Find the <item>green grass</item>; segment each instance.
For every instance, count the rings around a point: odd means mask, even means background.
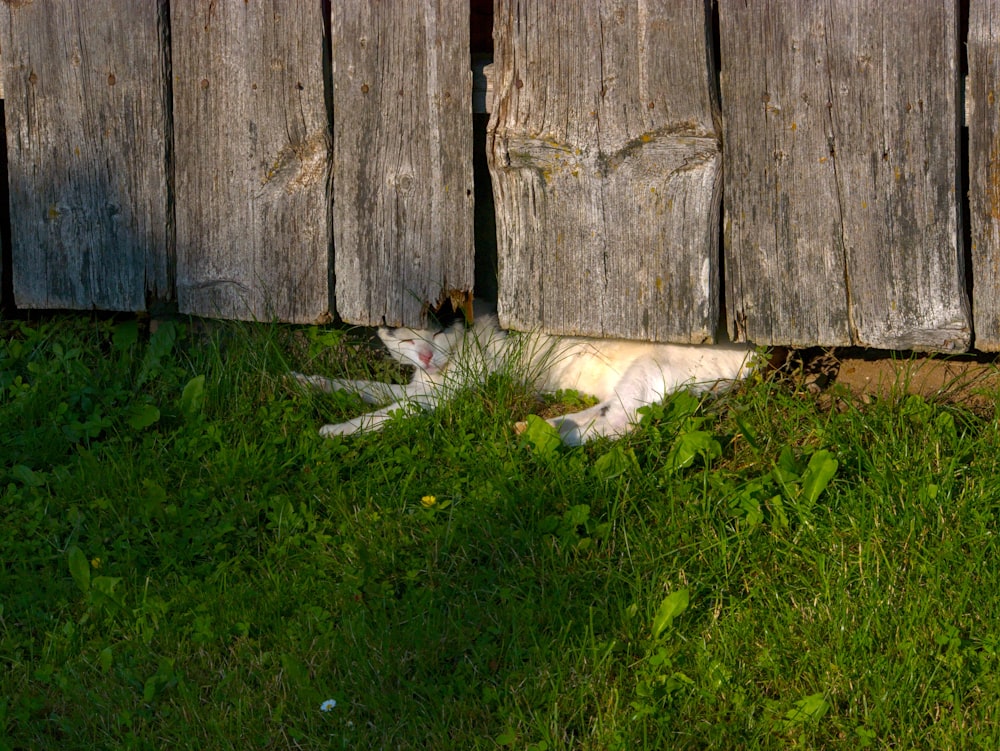
[[[352,396],[311,396],[286,388],[280,376],[288,368],[336,375],[373,369],[390,376],[365,344],[336,331],[227,323],[205,333],[168,321],[151,334],[142,326],[69,318],[0,325],[0,749],[172,748],[598,749],[995,748],[1000,744],[1000,567],[996,566],[1000,484],[999,418],[907,395],[830,411],[782,384],[758,380],[736,395],[704,404],[684,394],[652,409],[641,429],[626,439],[575,449],[555,447],[539,421],[518,438],[510,427],[538,405],[509,377],[497,377],[438,412],[395,422],[381,434],[323,441],[315,428],[363,409]]]

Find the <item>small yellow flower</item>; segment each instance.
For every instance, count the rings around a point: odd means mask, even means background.
[[[421,498],[421,505],[425,508],[431,508],[437,504],[437,500],[435,496],[431,495],[426,495]]]
[[[98,557],[94,557],[90,562],[92,567],[95,569],[99,568],[102,562],[100,558]]]

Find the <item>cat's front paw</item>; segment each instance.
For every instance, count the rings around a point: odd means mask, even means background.
[[[315,375],[308,375],[293,371],[289,371],[285,376],[285,380],[290,384],[297,385],[305,388],[328,392],[332,392],[332,385],[329,379]]]
[[[337,424],[329,424],[323,425],[319,430],[320,437],[329,438],[339,436],[344,436],[354,434],[360,430],[360,426],[350,421]]]

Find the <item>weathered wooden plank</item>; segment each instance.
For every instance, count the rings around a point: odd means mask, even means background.
[[[959,141],[957,2],[926,3],[842,0],[834,6],[847,16],[837,30],[842,53],[831,56],[832,76],[839,86],[832,112],[838,155],[838,170],[853,321],[858,345],[895,349],[966,350],[971,339],[971,323],[966,293],[958,207]],[[841,29],[861,30],[856,42]],[[845,156],[839,156],[844,144],[849,147]],[[863,96],[873,90],[876,97]]]
[[[329,276],[330,234],[328,187],[330,141],[324,83],[324,21],[320,2],[225,2],[185,0],[171,5],[173,50],[176,165],[177,293],[181,311],[208,316],[305,322],[328,318],[330,307]]]
[[[8,182],[6,178],[7,150],[5,119],[5,105],[0,88],[0,310],[14,307],[14,301],[11,281],[9,277],[11,266],[10,255],[10,241],[6,236],[9,232],[10,225],[9,214],[10,199]],[[2,82],[2,56],[0,56],[0,82]],[[5,225],[8,231],[4,231]]]
[[[717,248],[721,153],[714,117],[705,3],[701,0],[601,2],[581,7],[573,3],[524,3],[496,0],[494,22],[495,56],[489,156],[497,210],[501,321],[519,329],[541,328],[559,333],[700,342],[712,339],[718,318]]]
[[[973,288],[973,318],[975,326],[977,348],[986,351],[1000,351],[1000,106],[1000,6],[989,0],[971,0],[968,37],[968,77],[967,102],[969,142],[969,202]]]
[[[166,299],[172,295],[167,212],[167,100],[166,57],[162,27],[163,2],[137,5],[126,0],[97,0],[83,4],[69,0],[54,0],[45,3],[0,3],[0,43],[4,57],[2,70],[5,104],[12,233],[12,271],[16,305],[26,308],[145,310],[147,298]]]
[[[334,219],[337,310],[344,320],[361,324],[420,325],[428,307],[448,297],[465,299],[474,282],[471,81],[469,42],[469,4],[458,0],[429,0],[417,3],[358,2],[332,2],[334,137]]]
[[[958,221],[957,10],[954,3],[911,3],[904,0],[828,0],[822,3],[772,2],[749,4],[736,0],[722,0],[720,7],[723,114],[726,131],[726,255],[730,329],[737,336],[764,344],[852,344],[889,349],[960,350],[969,346],[970,330]]]
[[[722,3],[720,8],[721,84],[725,130],[724,153],[726,167],[725,236],[728,315],[731,335],[757,342],[801,345],[850,343],[844,258],[833,144],[828,105],[830,98],[822,4],[776,2],[765,4]]]

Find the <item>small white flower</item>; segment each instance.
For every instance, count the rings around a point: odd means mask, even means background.
[[[328,699],[321,704],[320,710],[324,712],[328,712],[336,707],[336,700],[332,699]]]

